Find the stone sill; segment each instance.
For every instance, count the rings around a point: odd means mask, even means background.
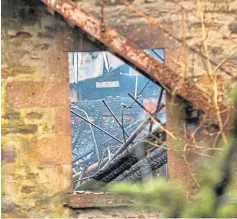
[[[122,197],[115,194],[107,193],[85,193],[81,194],[67,194],[64,200],[64,206],[66,206],[73,209],[78,209],[97,208],[107,208],[130,207],[133,205],[134,201],[127,197]]]

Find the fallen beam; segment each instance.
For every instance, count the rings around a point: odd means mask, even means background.
[[[74,25],[76,25],[89,35],[104,45],[109,50],[114,53],[127,63],[132,66],[164,88],[169,92],[177,95],[192,103],[196,108],[202,110],[208,117],[213,118],[213,122],[217,122],[217,111],[212,102],[211,96],[204,92],[197,84],[189,82],[182,77],[180,73],[176,73],[165,65],[157,61],[124,37],[120,35],[114,30],[105,25],[103,29],[105,31],[101,31],[101,22],[92,15],[78,6],[78,4],[70,0],[40,0],[49,7],[60,14],[66,19]],[[222,121],[224,127],[229,127],[233,119],[232,110],[221,101],[218,103]]]
[[[109,166],[110,162],[114,160],[117,156],[127,149],[128,147],[136,138],[144,129],[150,122],[151,121],[150,117],[147,117],[137,128],[127,140],[116,152],[111,158],[105,165],[103,168],[104,169],[105,169]]]

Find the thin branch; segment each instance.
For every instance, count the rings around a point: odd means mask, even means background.
[[[200,185],[197,180],[187,160],[186,152],[187,150],[187,143],[185,143],[183,151],[184,152],[183,157],[186,167],[187,166],[190,173],[191,177],[199,189],[200,187]],[[187,142],[186,139],[187,139],[186,126],[184,122],[183,124],[184,133],[184,137],[185,141],[183,142]]]
[[[157,26],[165,33],[170,37],[178,42],[182,44],[183,40],[173,34],[171,30],[167,28],[164,24],[160,24],[156,18],[148,17],[150,16],[145,15],[145,13],[136,8],[136,7],[125,0],[121,0],[126,7],[134,13],[144,18],[146,22],[152,25],[156,25]],[[201,52],[200,52],[194,47],[187,44],[185,45],[193,52],[205,59],[207,59],[206,55]],[[221,67],[220,68],[221,70],[230,76],[234,77],[233,76],[232,73],[228,71]],[[216,66],[218,65],[215,61],[211,60],[210,59],[212,65]]]

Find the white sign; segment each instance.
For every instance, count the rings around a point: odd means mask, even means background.
[[[106,81],[104,82],[96,82],[96,88],[109,88],[116,87],[120,87],[119,81]]]

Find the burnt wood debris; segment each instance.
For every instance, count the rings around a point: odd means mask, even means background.
[[[115,133],[110,133],[79,114],[76,109],[70,110],[74,115],[104,133],[110,137],[106,143],[111,145],[111,139],[115,140],[115,143],[100,155],[92,128],[91,130],[95,149],[87,151],[81,158],[72,161],[75,163],[79,160],[83,161],[79,164],[85,167],[73,176],[75,190],[101,189],[111,183],[122,181],[133,181],[140,182],[151,176],[157,175],[158,170],[167,163],[166,134],[160,127],[166,125],[157,118],[156,114],[164,107],[161,103],[161,96],[157,96],[158,102],[156,112],[145,112],[149,115],[145,120],[140,121],[140,125],[132,133],[125,129],[123,125],[123,118],[120,123],[106,101],[102,101],[104,105],[123,131],[123,139],[118,139]],[[184,79],[179,72],[177,73],[159,62],[122,36],[121,36],[114,30],[110,28],[99,20],[86,11],[80,8],[75,2],[68,0],[40,0],[54,11],[60,14],[67,20],[80,28],[86,33],[96,42],[98,42],[133,67],[162,87],[162,89],[171,94],[176,91],[177,96],[192,104],[195,107],[212,118],[216,123],[216,109],[212,104],[211,97],[205,94],[199,86]],[[226,126],[223,128],[229,127],[232,120],[231,109],[221,102],[219,106],[221,114],[221,118]],[[96,152],[98,157],[92,164],[83,165],[83,163],[89,155]],[[147,135],[143,138],[137,138],[149,123],[150,125]],[[137,97],[129,95],[137,106],[146,111],[139,102]],[[159,125],[156,129],[152,131],[152,120],[157,121]],[[124,105],[124,109],[129,107]],[[225,121],[227,117],[230,121]],[[183,80],[183,84],[179,83]],[[100,30],[103,26],[103,31]]]
[[[161,172],[162,177],[166,175],[166,168],[167,156],[165,148],[165,133],[162,133],[157,125],[153,125],[153,120],[164,126],[166,122],[162,122],[159,118],[163,118],[165,105],[161,102],[164,100],[164,90],[143,76],[139,74],[139,80],[130,76],[128,77],[126,73],[129,68],[125,63],[112,70],[103,69],[103,74],[97,77],[71,84],[71,89],[74,90],[76,97],[71,103],[71,111],[73,119],[73,141],[73,168],[74,174],[73,178],[75,191],[90,190],[97,190],[106,189],[106,185],[115,182],[126,181],[139,182],[148,179],[153,176],[157,176]],[[98,81],[102,83],[110,81],[117,81],[121,86],[114,88],[103,88],[103,90],[98,89],[94,86]],[[159,138],[159,144],[155,143],[156,147],[143,142],[144,140],[153,143]],[[98,53],[91,53],[88,55],[98,59]],[[154,49],[146,51],[154,55]],[[163,61],[163,57],[159,56],[159,60]],[[136,93],[133,97],[130,93]],[[77,94],[79,97],[79,102],[77,99]]]
[[[122,145],[115,147],[116,150],[110,150],[110,155],[104,156],[91,166],[87,167],[87,170],[78,174],[74,181],[76,190],[87,190],[100,189],[108,184],[112,182],[127,181],[139,182],[151,175],[153,176],[157,175],[157,170],[161,167],[167,163],[167,155],[165,147],[165,133],[159,130],[159,126],[154,132],[148,132],[148,134],[144,139],[148,141],[143,141],[143,138],[137,139],[139,135],[151,121],[151,117],[147,116],[129,137],[124,141]],[[121,143],[120,140],[113,136],[113,138],[117,143]],[[94,127],[99,128],[100,131],[104,132],[105,131],[97,126]],[[151,145],[150,142],[155,143],[156,146]],[[90,123],[91,122],[83,118],[86,122]],[[112,135],[106,132],[105,133],[111,137]],[[110,109],[112,115],[114,115],[113,111]],[[121,129],[125,130],[122,125],[121,124]],[[161,101],[161,98],[158,99]],[[160,106],[160,103],[157,104]],[[81,115],[75,114],[79,116]]]

